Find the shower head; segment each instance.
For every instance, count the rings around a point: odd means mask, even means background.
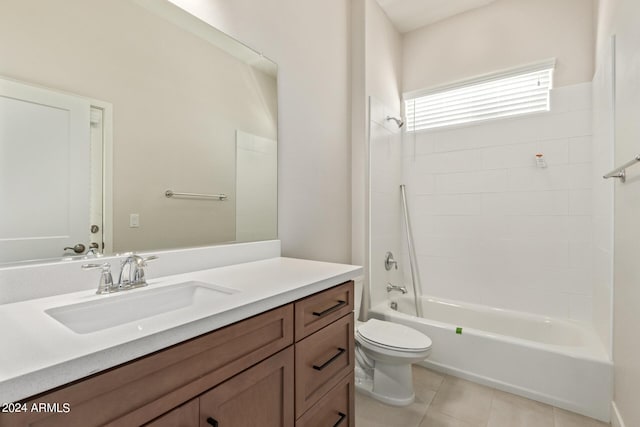
[[[387,121],[391,120],[395,121],[398,127],[398,128],[402,128],[403,124],[404,126],[404,121],[399,118],[394,117],[390,116],[387,116],[386,119]]]

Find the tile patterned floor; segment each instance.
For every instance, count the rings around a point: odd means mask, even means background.
[[[607,424],[547,405],[457,378],[414,366],[414,385],[416,392],[416,401],[408,407],[398,408],[383,404],[356,392],[356,426],[361,427],[607,427]]]

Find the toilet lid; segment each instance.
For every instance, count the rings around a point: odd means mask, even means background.
[[[430,348],[432,344],[431,339],[422,333],[407,326],[386,321],[381,321],[377,319],[370,319],[359,327],[357,331],[358,335],[365,340],[385,347],[414,351],[422,351]]]

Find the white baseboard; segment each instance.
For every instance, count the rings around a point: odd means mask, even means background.
[[[611,407],[611,423],[612,427],[626,427],[622,417],[618,409],[616,404],[612,400]]]

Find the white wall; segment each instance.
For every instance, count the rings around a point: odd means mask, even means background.
[[[403,50],[403,92],[437,86],[463,79],[554,57],[558,59],[555,80],[556,87],[590,81],[593,75],[593,2],[585,0],[498,0],[490,4],[405,34]]]
[[[322,1],[275,0],[267,2],[251,0],[171,0],[176,4],[257,50],[278,63],[278,198],[278,235],[282,242],[282,254],[286,256],[341,262],[349,262],[351,258],[351,227],[350,100],[349,35],[350,2],[346,0]]]
[[[405,135],[404,177],[409,195],[411,217],[423,294],[535,313],[590,322],[592,314],[592,240],[591,83],[552,90],[552,112],[491,121],[478,124]],[[535,155],[542,152],[548,165],[546,169],[536,168]]]
[[[613,317],[614,402],[616,411],[613,415],[613,426],[619,426],[623,421],[628,427],[640,425],[640,407],[637,400],[640,395],[640,345],[635,330],[640,323],[640,263],[637,258],[640,251],[640,168],[635,166],[627,170],[628,176],[626,183],[608,183],[615,188],[614,233],[614,294]],[[640,87],[639,83],[640,57],[640,4],[635,0],[600,0],[597,46],[597,68],[606,67],[607,57],[610,53],[607,46],[611,35],[616,35],[615,110],[615,166],[627,162],[640,152]],[[607,110],[606,105],[598,91],[596,111]]]
[[[385,121],[387,115],[400,117],[401,111],[400,93],[402,44],[400,35],[375,0],[353,0],[352,5],[352,195],[352,260],[365,267],[364,312],[371,301],[369,290],[374,287],[373,299],[377,302],[383,296],[388,274],[378,274],[383,267],[385,251],[391,250],[398,256],[398,239],[397,217],[388,223],[382,223],[381,218],[389,219],[390,210],[398,210],[397,198],[382,196],[390,188],[399,188],[401,151],[400,135],[394,123]],[[381,175],[391,179],[391,187],[388,182],[383,189]],[[393,281],[399,283],[403,281],[396,276]]]
[[[366,72],[365,76],[367,95],[375,97],[389,110],[389,114],[395,114],[399,116],[401,109],[401,102],[400,91],[402,84],[402,38],[376,0],[366,0],[365,23],[365,32],[366,42],[365,46]]]

